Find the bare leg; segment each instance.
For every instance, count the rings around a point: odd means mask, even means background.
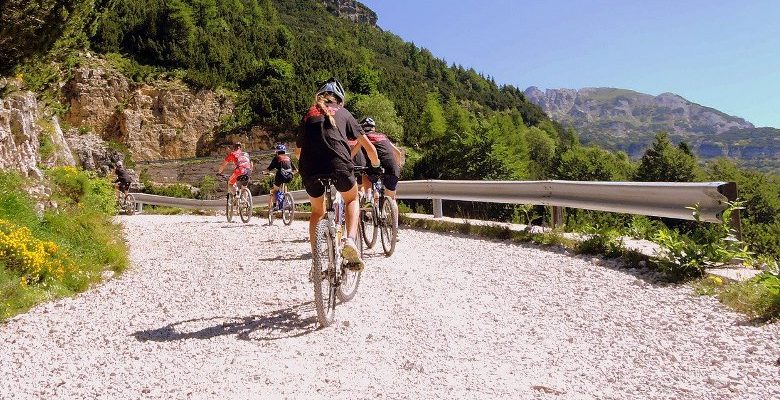
[[[344,200],[346,208],[345,212],[346,216],[346,221],[348,236],[353,239],[357,240],[357,233],[359,218],[358,189],[356,184],[353,188],[346,192],[340,192]]]
[[[270,193],[268,205],[269,207],[269,212],[272,210],[276,192],[278,191],[278,187],[277,186],[273,186]]]
[[[319,197],[315,198],[310,197],[311,209],[311,215],[309,221],[309,229],[310,243],[313,249],[316,242],[316,227],[318,223],[325,213],[325,199],[323,195]]]
[[[385,189],[385,195],[390,198],[395,199],[396,197],[396,191],[392,191],[387,189]]]

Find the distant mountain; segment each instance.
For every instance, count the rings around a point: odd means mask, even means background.
[[[549,89],[543,91],[536,87],[530,87],[523,92],[527,99],[543,108],[550,117],[566,126],[571,125],[577,130],[583,142],[598,144],[608,148],[625,151],[635,157],[640,155],[658,131],[668,132],[676,141],[686,140],[702,158],[725,156],[743,160],[774,160],[780,163],[780,130],[772,128],[758,128],[742,118],[732,116],[712,108],[693,103],[678,95],[671,93],[665,93],[655,96],[624,89],[609,88]]]

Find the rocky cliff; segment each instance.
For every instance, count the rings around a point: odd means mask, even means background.
[[[572,124],[585,143],[595,143],[608,148],[627,151],[632,157],[641,155],[656,133],[661,131],[668,132],[674,139],[688,141],[701,157],[725,156],[742,159],[780,159],[780,130],[769,128],[758,128],[741,118],[728,115],[715,109],[695,104],[673,93],[666,93],[656,96],[616,88],[548,89],[543,91],[535,87],[530,87],[524,91],[527,99],[543,108],[549,116],[565,125]]]
[[[348,19],[354,22],[376,26],[377,20],[377,15],[375,12],[356,0],[322,0],[328,11],[337,16]]]
[[[42,177],[40,166],[75,165],[75,161],[65,139],[57,117],[48,115],[40,110],[35,94],[31,92],[13,90],[0,100],[0,170],[17,170],[25,177],[38,178]],[[10,83],[6,80],[0,83],[0,89],[4,89]]]
[[[88,127],[105,139],[115,141],[126,146],[136,161],[186,158],[201,155],[212,139],[222,120],[233,112],[233,102],[229,97],[209,90],[194,90],[177,81],[163,81],[152,84],[133,84],[127,78],[103,61],[96,64],[75,69],[72,79],[63,87],[63,93],[71,108],[66,117],[70,125]]]

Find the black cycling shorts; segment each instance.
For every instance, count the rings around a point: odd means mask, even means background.
[[[339,171],[330,175],[333,183],[337,191],[342,192],[346,192],[352,189],[356,184],[356,180],[354,174],[350,172]],[[321,181],[311,176],[303,176],[302,179],[304,187],[308,195],[313,198],[317,198],[323,196],[325,192],[325,188]]]
[[[280,173],[276,173],[274,179],[274,186],[280,187],[282,184],[289,183],[292,181],[292,177],[288,179],[287,179]]]
[[[118,186],[119,190],[123,192],[127,192],[130,188],[131,187],[131,183],[129,182],[124,182],[120,181],[119,183],[118,181]]]

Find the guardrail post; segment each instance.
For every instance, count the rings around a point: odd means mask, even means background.
[[[143,207],[144,203],[140,202],[136,203],[136,209],[137,213],[143,213]]]
[[[553,229],[557,228],[563,225],[563,211],[564,207],[556,206],[552,206],[551,225]]]
[[[432,199],[433,203],[433,214],[434,218],[442,218],[443,216],[443,208],[442,199],[434,198]]]
[[[730,227],[734,230],[736,238],[739,240],[742,240],[742,234],[740,213],[739,210],[734,210],[731,214],[729,223]],[[728,182],[719,189],[722,194],[727,197],[728,201],[732,202],[736,201],[738,197],[738,193],[737,186],[735,182]]]

